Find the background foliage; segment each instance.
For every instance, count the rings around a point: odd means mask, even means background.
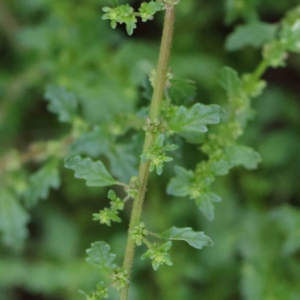
[[[156,63],[162,25],[162,13],[154,21],[139,24],[131,37],[127,36],[124,26],[112,31],[107,22],[101,20],[103,6],[110,5],[105,1],[95,0],[77,1],[23,0],[1,1],[0,6],[0,146],[0,228],[2,232],[2,243],[0,247],[0,298],[9,300],[22,299],[48,299],[66,300],[83,299],[77,289],[89,290],[99,279],[99,274],[85,262],[85,250],[94,241],[104,239],[110,243],[113,251],[120,260],[123,254],[130,211],[125,211],[122,223],[107,228],[92,221],[92,214],[108,205],[107,188],[89,188],[81,181],[73,179],[73,173],[63,168],[63,159],[68,151],[85,154],[93,158],[101,157],[113,175],[126,181],[134,174],[140,149],[140,135],[136,136],[130,148],[126,143],[130,135],[121,135],[124,130],[130,131],[141,126],[139,118],[124,116],[147,104],[147,76]],[[213,188],[224,200],[216,205],[214,222],[207,221],[188,199],[168,196],[164,192],[170,177],[174,176],[173,164],[166,165],[162,178],[151,175],[143,218],[148,225],[158,231],[175,225],[179,227],[188,225],[202,230],[214,240],[214,246],[198,251],[183,243],[172,249],[173,267],[163,266],[154,274],[147,261],[136,259],[133,277],[132,299],[153,299],[266,300],[299,299],[300,199],[299,179],[300,171],[300,104],[299,99],[300,55],[291,54],[286,68],[269,69],[263,77],[270,84],[262,95],[252,102],[257,114],[248,126],[242,140],[261,154],[263,161],[255,172],[237,168],[227,177],[218,178]],[[299,3],[295,0],[277,1],[240,0],[212,1],[186,0],[178,4],[175,36],[171,61],[173,71],[177,78],[189,78],[197,83],[197,96],[188,100],[191,105],[195,102],[224,104],[226,95],[218,83],[218,72],[223,65],[231,66],[240,73],[251,72],[261,59],[261,51],[253,43],[239,51],[235,39],[226,37],[238,26],[252,21],[258,18],[273,25],[264,28],[266,40],[287,11]],[[74,115],[58,115],[61,122],[47,110],[56,111],[55,105],[47,106],[45,91],[49,83],[63,86],[75,93],[66,92],[65,96],[73,103]],[[184,155],[174,160],[182,160],[185,168],[193,169],[201,154],[197,145],[187,144],[184,148]],[[90,135],[81,136],[84,142],[69,144],[90,126],[107,123],[105,130],[96,127]],[[105,137],[106,142],[95,144],[91,135]],[[82,119],[76,118],[75,111],[81,113]],[[133,5],[139,6],[139,1],[128,1]],[[56,91],[47,88],[48,95]]]

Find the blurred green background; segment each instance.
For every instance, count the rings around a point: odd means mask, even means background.
[[[146,224],[155,231],[161,231],[172,226],[189,227],[203,231],[214,240],[215,246],[198,251],[178,242],[172,249],[173,267],[164,266],[154,273],[149,262],[138,259],[144,249],[137,248],[130,300],[163,300],[199,299],[208,300],[300,300],[300,55],[291,54],[286,68],[269,69],[263,77],[268,83],[268,87],[262,95],[252,102],[257,114],[249,124],[242,139],[243,143],[257,150],[264,159],[258,169],[252,172],[239,168],[233,170],[230,175],[217,180],[214,189],[224,200],[216,205],[214,222],[207,221],[193,203],[187,199],[167,196],[164,189],[173,173],[174,164],[167,165],[161,178],[151,174],[143,218]],[[143,94],[147,75],[156,64],[161,34],[163,13],[158,14],[152,22],[140,23],[132,36],[128,37],[122,25],[113,31],[107,22],[101,21],[102,7],[110,5],[110,1],[100,0],[21,0],[0,0],[0,157],[14,156],[13,148],[20,153],[27,153],[33,143],[62,139],[69,134],[71,126],[59,123],[56,116],[48,112],[43,92],[49,83],[59,84],[76,93],[80,102],[81,114],[86,123],[90,126],[108,122],[147,104]],[[20,245],[14,247],[3,233],[0,249],[0,300],[70,300],[83,299],[78,290],[89,291],[104,275],[95,270],[85,262],[85,250],[93,241],[104,240],[110,244],[120,263],[123,256],[130,213],[129,206],[122,216],[123,222],[109,228],[92,221],[91,214],[108,205],[106,196],[108,189],[88,188],[83,181],[75,179],[72,173],[64,169],[60,159],[61,189],[51,191],[46,201],[42,201],[17,217],[14,239],[21,239]],[[172,51],[171,65],[175,76],[195,80],[197,88],[196,102],[226,104],[226,95],[217,82],[219,69],[225,65],[235,68],[239,73],[252,72],[261,60],[261,50],[249,47],[233,52],[227,52],[224,45],[227,37],[236,25],[245,23],[258,15],[263,22],[278,23],[287,11],[299,3],[295,0],[276,1],[242,0],[184,0],[178,5],[175,35]],[[22,206],[22,199],[28,176],[38,170],[42,164],[33,160],[27,160],[22,169],[15,172],[5,172],[0,158],[0,185],[13,187]],[[122,177],[131,176],[136,166],[136,156],[140,148],[139,141],[132,141],[136,149],[114,149],[115,157],[110,161],[109,153],[106,163],[121,166],[126,158],[128,174],[116,171]],[[187,144],[180,159],[185,167],[192,169],[202,156],[197,146]],[[0,204],[0,227],[4,225],[3,204]],[[137,8],[141,1],[127,1]],[[27,231],[18,227],[20,223],[27,225]],[[112,293],[109,299],[117,299],[117,295]]]

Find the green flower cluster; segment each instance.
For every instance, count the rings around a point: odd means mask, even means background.
[[[120,290],[125,287],[128,283],[129,281],[128,274],[127,270],[122,269],[120,268],[116,268],[110,275],[110,277],[112,281],[112,286],[118,290]]]
[[[108,288],[104,286],[104,282],[99,282],[101,283],[97,284],[97,287],[96,291],[93,291],[87,295],[87,294],[81,291],[79,292],[82,294],[86,297],[86,300],[96,300],[107,299],[108,297]]]
[[[120,24],[126,23],[127,34],[132,35],[133,31],[136,27],[137,17],[141,17],[142,21],[145,22],[149,20],[152,20],[156,12],[160,11],[164,8],[164,4],[158,2],[152,1],[148,3],[146,2],[142,3],[139,9],[139,12],[135,12],[133,8],[128,4],[121,5],[115,8],[105,7],[102,10],[106,13],[102,17],[102,19],[111,21],[111,26],[113,29],[116,28],[118,22]]]
[[[154,143],[150,149],[142,154],[141,157],[142,162],[146,162],[149,161],[151,162],[149,171],[152,172],[156,167],[156,171],[158,175],[161,175],[163,171],[163,163],[165,162],[169,162],[173,160],[173,158],[166,156],[166,151],[172,151],[177,150],[178,146],[174,144],[170,144],[164,145],[164,140],[165,138],[163,134],[159,134],[156,138]]]
[[[148,232],[145,228],[145,224],[143,223],[139,223],[141,224],[137,225],[131,233],[131,236],[134,241],[135,241],[138,246],[142,245],[142,243],[145,237],[148,233]]]
[[[118,198],[113,190],[108,191],[108,197],[111,201],[110,203],[111,207],[109,208],[105,208],[104,210],[100,210],[99,213],[94,213],[93,216],[93,220],[96,221],[100,221],[101,224],[106,224],[107,226],[111,226],[111,221],[117,222],[121,222],[121,220],[118,215],[118,211],[124,209],[124,201],[123,201],[119,198]]]
[[[149,75],[149,80],[152,87],[154,88],[157,72],[156,69],[152,69]],[[171,87],[171,81],[173,78],[173,73],[170,69],[167,73],[166,80],[166,87],[169,88]]]
[[[134,199],[137,194],[139,186],[139,184],[138,177],[136,176],[132,176],[130,180],[128,186],[125,187],[125,191],[130,198]]]
[[[116,29],[117,23],[123,24],[124,22],[126,25],[126,29],[128,34],[131,35],[136,27],[136,25],[137,19],[135,15],[134,10],[129,4],[124,4],[126,5],[121,5],[115,8],[104,7],[103,9],[102,9],[105,13],[102,18],[104,20],[111,20],[111,26],[114,30],[115,27]]]
[[[99,300],[108,298],[108,296],[107,289],[104,290],[103,288],[102,292],[100,292],[96,291],[92,293],[92,294],[88,296],[87,300]]]
[[[156,271],[159,267],[161,265],[166,264],[170,266],[173,265],[171,261],[170,256],[167,252],[171,247],[173,242],[169,241],[161,245],[156,243],[150,246],[147,252],[142,255],[141,259],[150,258],[152,261],[152,265],[154,270]]]
[[[145,22],[149,20],[152,20],[156,12],[160,11],[163,9],[164,5],[161,3],[160,3],[152,1],[148,3],[145,3],[147,2],[142,3],[140,9],[139,7],[140,17],[141,17],[143,22]]]

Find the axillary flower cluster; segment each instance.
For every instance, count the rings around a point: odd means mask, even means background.
[[[139,9],[136,13],[133,8],[128,4],[124,4],[116,7],[115,8],[105,7],[102,9],[105,13],[102,18],[104,20],[111,20],[111,26],[113,29],[116,28],[117,24],[126,24],[126,28],[128,35],[132,35],[134,29],[137,27],[136,24],[138,20],[137,18],[140,17],[144,23],[149,20],[152,20],[154,16],[157,12],[179,3],[179,0],[160,0],[162,1],[157,1],[143,2]]]

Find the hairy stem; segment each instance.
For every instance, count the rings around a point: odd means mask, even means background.
[[[150,108],[150,120],[154,121],[158,119],[160,108],[160,104],[162,100],[166,83],[168,64],[172,43],[175,15],[175,10],[174,5],[166,8],[163,32],[159,58],[158,63],[153,95]],[[141,216],[143,203],[146,191],[150,162],[142,163],[141,162],[138,177],[139,183],[139,187],[138,192],[134,200],[133,205],[126,248],[124,260],[123,264],[123,268],[126,269],[130,279],[134,254],[135,242],[131,237],[131,232],[138,224],[139,226]],[[153,138],[152,134],[147,132],[144,143],[143,152],[146,152],[153,143]],[[129,284],[120,291],[120,300],[127,300],[128,296]]]

